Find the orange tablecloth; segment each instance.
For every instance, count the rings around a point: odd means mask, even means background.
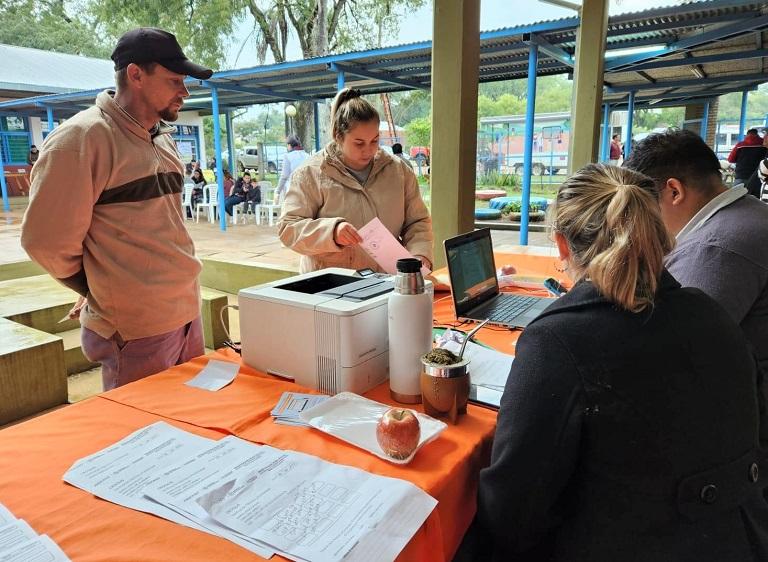
[[[478,470],[487,463],[497,415],[494,411],[470,405],[457,426],[450,425],[440,438],[425,446],[408,466],[394,465],[313,429],[275,425],[268,414],[284,390],[306,390],[294,384],[262,374],[244,365],[234,383],[215,393],[184,386],[211,358],[239,362],[240,357],[230,351],[219,351],[102,395],[0,431],[0,499],[17,517],[26,519],[38,533],[50,535],[73,561],[147,562],[259,560],[257,556],[229,542],[152,516],[107,502],[62,482],[62,476],[72,463],[115,442],[139,428],[162,419],[178,427],[213,439],[230,433],[254,442],[313,454],[329,461],[361,468],[372,473],[409,480],[436,498],[439,504],[397,559],[402,561],[435,562],[451,559],[474,514]],[[479,338],[502,351],[512,352],[516,333],[483,329]],[[450,299],[438,294],[435,310],[439,322],[455,322]],[[513,257],[520,271],[531,266],[541,273],[551,258]],[[368,392],[366,396],[384,403],[392,403],[386,383]]]

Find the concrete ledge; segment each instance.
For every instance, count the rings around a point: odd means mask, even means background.
[[[507,220],[501,220],[499,221],[475,221],[475,228],[489,228],[493,230],[505,230],[520,231],[520,223]],[[549,227],[545,222],[529,222],[529,232],[546,232]]]
[[[216,349],[222,347],[227,339],[225,328],[229,331],[229,314],[223,314],[224,326],[222,326],[221,319],[221,311],[228,303],[228,297],[225,293],[204,287],[201,290],[202,301],[201,306],[201,318],[203,329],[205,348]]]
[[[79,321],[75,319],[58,323],[77,301],[78,295],[73,291],[61,285],[47,274],[11,280],[0,281],[0,316],[38,330],[52,334],[79,328]]]
[[[38,264],[28,260],[27,261],[23,261],[0,264],[0,281],[4,281],[8,280],[41,275],[47,273]]]
[[[61,338],[0,318],[0,398],[0,425],[67,403],[67,376],[65,368],[63,343]]]
[[[202,258],[203,269],[200,278],[200,284],[205,287],[232,294],[237,294],[241,289],[289,277],[298,274],[298,268],[294,268],[287,265],[275,265],[263,263],[255,263],[224,261],[211,258]]]

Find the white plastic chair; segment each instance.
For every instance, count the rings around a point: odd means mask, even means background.
[[[257,223],[261,225],[261,218],[267,218],[268,220],[269,226],[274,226],[274,219],[280,215],[281,209],[281,204],[275,201],[275,188],[273,188],[271,183],[267,181],[260,181],[258,184],[261,190],[262,196],[262,202],[258,206],[256,211],[257,215]]]
[[[183,184],[182,200],[181,204],[183,217],[187,221],[187,209],[189,209],[189,213],[190,221],[193,213],[192,200],[192,193],[194,186],[194,184],[190,182]]]
[[[218,208],[218,188],[217,184],[214,183],[205,185],[204,191],[207,201],[199,202],[196,209],[196,222],[199,222],[199,215],[201,207],[206,207],[208,210],[208,218],[209,222],[214,222],[216,219],[216,212]]]

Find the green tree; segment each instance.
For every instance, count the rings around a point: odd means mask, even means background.
[[[237,0],[172,0],[137,2],[126,2],[122,0],[83,0],[87,2],[86,8],[105,35],[111,38],[111,45],[125,31],[138,27],[148,26],[161,28],[175,34],[186,55],[198,63],[219,69],[225,58],[226,37],[231,36],[236,20],[233,10],[242,9],[242,4]]]
[[[415,119],[408,123],[405,127],[409,146],[429,146],[431,141],[431,117],[424,117]]]
[[[247,12],[255,19],[254,35],[257,51],[262,61],[269,50],[276,62],[286,61],[286,49],[289,36],[294,35],[299,42],[303,58],[310,58],[340,51],[378,46],[385,40],[398,35],[400,16],[413,11],[424,4],[425,0],[244,0]],[[296,105],[298,113],[294,119],[297,135],[306,145],[310,137],[309,132],[312,128],[312,104],[299,101]]]
[[[748,93],[747,114],[748,118],[755,119],[764,119],[768,111],[768,84],[762,84],[757,91]],[[742,96],[742,92],[734,92],[720,97],[718,116],[719,119],[738,120],[740,116]]]
[[[80,13],[76,14],[61,0],[42,2],[35,0],[3,0],[0,4],[0,43],[99,58],[108,58],[113,46],[109,41],[105,41],[97,31],[96,22]]]

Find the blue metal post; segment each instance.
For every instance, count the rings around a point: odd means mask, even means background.
[[[321,146],[320,137],[319,114],[319,106],[316,101],[313,105],[314,134],[315,138],[315,150],[320,152]]]
[[[742,97],[739,123],[738,140],[741,141],[744,139],[746,126],[746,118],[748,98],[749,90],[743,90]]]
[[[234,139],[234,134],[232,118],[231,111],[225,111],[226,119],[227,136],[228,152],[228,168],[231,174],[234,172],[235,161],[234,158],[235,154]]]
[[[226,231],[226,213],[224,209],[224,201],[223,168],[220,155],[221,153],[221,126],[219,120],[220,114],[219,107],[218,92],[215,86],[211,88],[212,100],[212,115],[214,127],[214,149],[216,156],[216,167],[218,194],[218,209],[220,221],[220,227],[222,231]]]
[[[337,91],[338,91],[342,90],[345,86],[345,75],[344,71],[337,71]]]
[[[54,127],[53,110],[51,107],[46,107],[47,118],[48,126],[48,131],[49,133],[53,131]]]
[[[533,142],[535,111],[536,84],[538,56],[538,44],[529,44],[529,51],[527,89],[526,120],[525,126],[523,178],[521,209],[520,245],[528,245],[528,236],[530,197],[531,185]]]
[[[612,139],[610,121],[610,115],[611,113],[609,104],[605,103],[603,106],[604,113],[603,118],[603,128],[601,141],[600,162],[608,162],[610,155],[610,144]]]
[[[702,117],[701,125],[700,130],[700,135],[705,142],[706,142],[707,133],[709,116],[710,104],[708,100],[704,105],[704,109]]]
[[[630,91],[629,94],[627,112],[627,128],[624,149],[624,157],[627,158],[631,152],[634,111],[635,91]]]
[[[4,211],[8,212],[10,211],[10,207],[8,195],[8,191],[5,177],[5,173],[2,155],[2,137],[0,137],[0,190],[2,194],[3,203],[3,207]]]

